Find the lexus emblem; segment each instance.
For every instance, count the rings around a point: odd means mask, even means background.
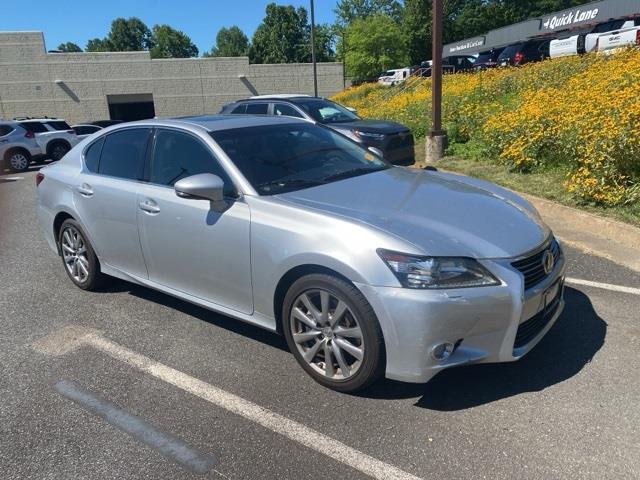
[[[545,274],[549,274],[553,269],[554,265],[554,257],[551,251],[550,250],[546,250],[543,255],[542,260],[542,264]]]

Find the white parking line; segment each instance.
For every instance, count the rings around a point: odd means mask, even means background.
[[[569,277],[566,277],[565,282],[573,284],[586,286],[614,291],[632,294],[636,295],[640,295],[640,288],[636,288],[623,286],[597,282]]]
[[[353,468],[376,479],[383,480],[420,480],[419,478],[398,468],[372,457],[330,437],[245,399],[202,381],[128,349],[102,336],[97,332],[75,326],[68,326],[36,342],[33,347],[42,352],[55,355],[63,354],[83,346],[90,346],[145,373],[177,387],[210,403],[243,417],[268,429]]]

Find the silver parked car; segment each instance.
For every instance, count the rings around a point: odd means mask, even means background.
[[[533,348],[553,325],[563,308],[564,258],[558,243],[529,203],[508,190],[479,180],[451,174],[392,166],[375,154],[329,128],[287,117],[221,115],[165,120],[148,120],[110,127],[83,141],[58,163],[42,169],[37,176],[39,220],[50,247],[61,256],[67,275],[80,289],[96,289],[107,274],[150,287],[218,312],[283,334],[297,361],[317,382],[340,391],[360,390],[381,376],[409,382],[426,382],[444,368],[473,363],[516,361]]]

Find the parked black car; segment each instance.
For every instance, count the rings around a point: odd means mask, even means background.
[[[497,61],[499,66],[507,66],[511,65],[516,66],[528,63],[542,60],[549,57],[549,49],[550,39],[543,40],[541,39],[533,39],[507,46],[498,57]]]
[[[499,64],[497,63],[499,55],[505,50],[505,46],[500,48],[495,48],[482,52],[480,52],[474,63],[473,69],[477,71],[495,67]]]
[[[121,120],[100,120],[96,121],[86,122],[87,124],[92,125],[98,126],[104,128],[114,125],[119,124],[124,122]]]
[[[222,109],[220,113],[235,114],[281,115],[301,118],[330,127],[357,142],[367,147],[374,147],[382,151],[385,159],[390,162],[397,165],[411,165],[415,163],[414,146],[414,138],[409,128],[399,123],[381,120],[366,120],[361,118],[353,111],[332,101],[318,97],[290,95],[271,96],[263,96],[241,100],[227,104]]]
[[[444,74],[473,70],[476,58],[474,56],[466,55],[453,55],[442,58],[442,69]],[[431,70],[432,60],[421,62],[420,69],[417,73],[419,76],[426,77],[431,77]]]

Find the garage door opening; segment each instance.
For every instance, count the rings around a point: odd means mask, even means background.
[[[155,115],[154,103],[152,94],[123,94],[121,95],[108,95],[107,98],[109,108],[110,120],[132,121],[153,118]]]

